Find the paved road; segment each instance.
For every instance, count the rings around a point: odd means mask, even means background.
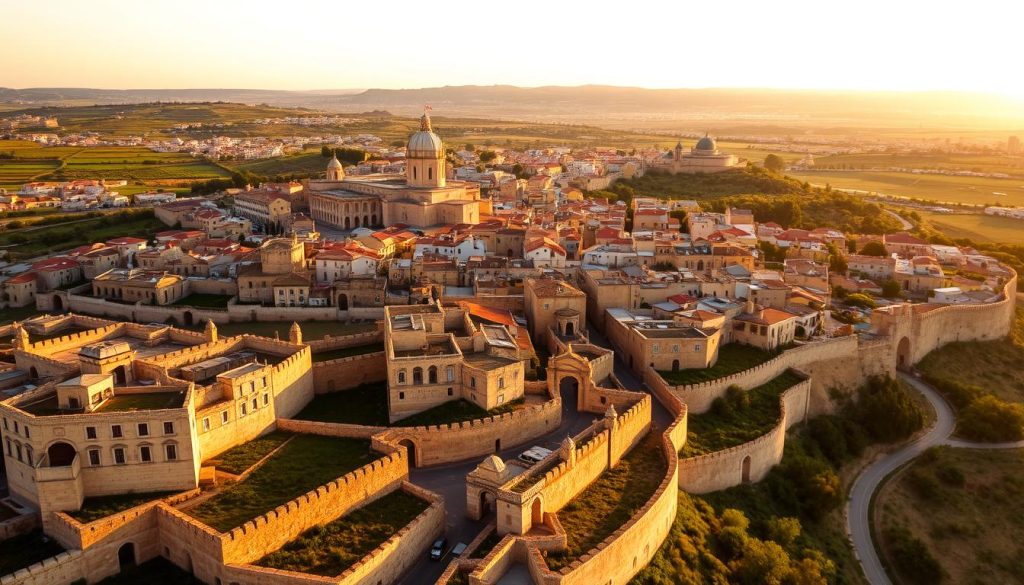
[[[846,511],[847,531],[866,577],[872,585],[891,585],[891,581],[883,567],[872,539],[870,527],[870,516],[871,500],[877,490],[889,475],[931,447],[939,445],[947,445],[959,448],[994,449],[1024,448],[1024,441],[994,444],[973,442],[950,438],[955,426],[955,415],[952,409],[936,390],[919,379],[901,372],[900,377],[924,396],[936,412],[936,422],[926,433],[904,447],[869,466],[859,475],[851,489]]]
[[[905,230],[909,230],[913,228],[913,224],[895,212],[891,210],[886,209],[885,212],[894,218],[898,220],[901,224],[901,229]]]

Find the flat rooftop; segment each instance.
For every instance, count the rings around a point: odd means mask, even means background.
[[[507,366],[515,363],[517,361],[484,353],[464,354],[464,359],[467,364],[475,368],[483,370],[491,370]]]
[[[184,403],[184,391],[174,391],[172,392],[148,392],[144,393],[115,395],[104,402],[99,408],[95,409],[92,413],[124,412],[146,410],[158,410],[182,408]],[[55,416],[71,414],[85,414],[82,409],[68,410],[59,408],[57,394],[53,393],[27,404],[17,405],[19,409],[35,416]]]

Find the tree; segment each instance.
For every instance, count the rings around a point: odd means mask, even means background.
[[[987,395],[976,399],[967,406],[960,414],[959,427],[965,437],[979,441],[994,442],[1009,442],[1024,439],[1024,409],[1021,405],[1005,402],[992,395]]]
[[[879,241],[870,241],[861,248],[860,253],[862,255],[880,257],[885,257],[889,255],[883,243]]]
[[[899,283],[894,280],[890,279],[883,283],[881,288],[883,297],[888,298],[895,298],[900,296],[901,290]]]
[[[321,148],[321,156],[325,158],[330,158],[333,154],[333,150],[329,147],[327,145],[323,145]]]
[[[775,154],[768,154],[764,160],[764,168],[774,172],[782,172],[785,168],[785,162],[781,157]]]
[[[494,151],[486,150],[479,153],[479,160],[483,163],[487,163],[492,161],[498,156]]]
[[[464,149],[469,152],[473,152],[475,151],[475,147],[472,143],[469,143],[465,144]]]
[[[866,295],[861,293],[854,293],[846,296],[844,300],[845,303],[850,306],[868,309],[872,309],[876,307],[875,300]]]
[[[837,247],[830,242],[827,246],[830,256],[829,261],[830,271],[834,274],[846,274],[848,267],[847,262],[845,257]]]

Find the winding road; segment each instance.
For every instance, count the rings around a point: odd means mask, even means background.
[[[891,581],[886,573],[872,539],[870,515],[872,498],[889,475],[933,446],[946,445],[957,448],[994,449],[1023,448],[1024,441],[994,444],[973,442],[950,438],[955,427],[956,419],[952,408],[935,389],[914,376],[901,372],[900,377],[925,397],[936,412],[936,421],[928,431],[896,452],[890,454],[867,467],[856,479],[850,491],[846,512],[847,532],[856,555],[869,582],[875,585],[891,585]]]

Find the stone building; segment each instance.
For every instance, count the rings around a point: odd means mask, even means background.
[[[429,117],[425,113],[421,119],[420,130],[412,134],[407,144],[405,176],[389,175],[371,175],[347,177],[334,159],[329,164],[326,179],[309,181],[306,186],[310,201],[310,214],[315,221],[341,229],[349,229],[401,223],[409,226],[424,227],[446,224],[474,224],[479,222],[482,215],[490,211],[489,201],[481,200],[478,184],[473,182],[451,181],[446,179],[445,149],[442,140],[433,130]]]
[[[188,294],[187,282],[182,276],[161,271],[137,269],[112,269],[92,279],[92,295],[96,297],[128,303],[144,302],[144,304],[165,305],[173,304]]]
[[[652,168],[662,170],[672,174],[687,173],[714,173],[724,171],[739,166],[742,160],[731,154],[725,153],[719,150],[715,141],[712,137],[707,135],[696,142],[695,146],[691,148],[689,152],[685,152],[682,143],[678,143],[670,156],[666,158],[653,163]]]
[[[585,294],[567,282],[549,278],[527,278],[524,282],[524,307],[533,340],[536,345],[547,346],[547,338],[550,332],[555,335],[574,339],[585,333],[587,304]]]

